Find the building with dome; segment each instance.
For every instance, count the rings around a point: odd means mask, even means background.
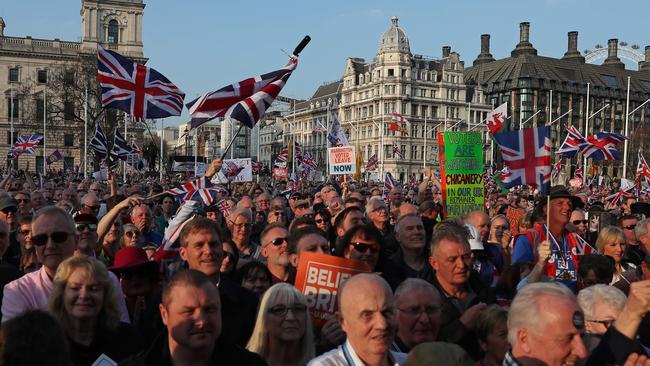
[[[424,174],[424,166],[439,166],[436,132],[446,128],[464,131],[471,130],[486,133],[485,129],[477,125],[484,120],[491,109],[482,91],[466,85],[464,78],[464,63],[457,52],[453,52],[450,46],[443,46],[440,57],[431,57],[412,53],[407,34],[400,26],[397,17],[392,16],[389,27],[380,38],[378,51],[371,63],[362,58],[347,58],[341,83],[338,116],[351,144],[359,145],[365,163],[374,153],[383,163],[383,169],[378,169],[375,173],[391,172],[393,176],[403,182],[414,176],[419,179]],[[411,127],[407,134],[389,130],[389,121],[395,112],[411,122]],[[395,145],[399,148],[404,158],[397,157],[394,152]]]

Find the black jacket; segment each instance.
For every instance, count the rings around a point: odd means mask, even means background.
[[[222,308],[221,312],[222,316],[222,333],[221,337],[232,343],[245,347],[252,333],[256,321],[258,301],[258,297],[252,292],[243,288],[228,278],[222,276],[219,285],[219,290]]]

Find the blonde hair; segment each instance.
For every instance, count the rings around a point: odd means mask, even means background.
[[[113,283],[104,264],[98,260],[85,256],[73,256],[63,261],[59,266],[53,280],[53,289],[49,299],[49,310],[52,315],[60,321],[66,331],[71,321],[70,314],[66,311],[64,303],[64,292],[70,277],[76,270],[82,270],[91,278],[97,281],[102,286],[104,295],[102,307],[97,320],[98,326],[112,330],[116,329],[120,322],[120,315],[116,297],[116,291]]]
[[[292,285],[285,283],[278,283],[267,290],[261,300],[254,329],[246,348],[250,351],[258,354],[267,359],[270,351],[269,346],[269,332],[267,328],[266,322],[270,308],[278,304],[283,304],[287,306],[291,306],[297,303],[307,306],[306,298]],[[315,357],[315,348],[312,325],[309,312],[305,311],[305,332],[302,338],[302,343],[300,347],[302,354],[300,358],[299,365],[306,365],[309,361]]]
[[[627,241],[624,232],[619,227],[613,226],[606,226],[600,230],[598,237],[595,244],[597,250],[601,253],[603,252],[603,248],[608,244],[617,241],[619,241],[626,245]]]

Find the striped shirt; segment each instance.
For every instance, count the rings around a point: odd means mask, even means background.
[[[365,366],[365,364],[354,351],[348,340],[343,345],[316,358],[309,362],[307,366]],[[390,351],[388,355],[390,366],[401,366],[404,362],[408,354]]]

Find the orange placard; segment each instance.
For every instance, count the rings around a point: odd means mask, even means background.
[[[367,273],[371,271],[367,263],[324,254],[307,252],[303,252],[300,256],[300,260],[297,272],[295,284],[296,288],[306,296],[308,307],[315,327],[320,327],[328,320],[335,316],[337,309],[337,296],[341,283],[352,276],[359,273]]]
[[[510,229],[511,233],[513,236],[519,234],[519,221],[521,217],[525,215],[525,211],[520,209],[516,209],[510,206],[509,206],[506,212],[506,216],[510,224]]]

